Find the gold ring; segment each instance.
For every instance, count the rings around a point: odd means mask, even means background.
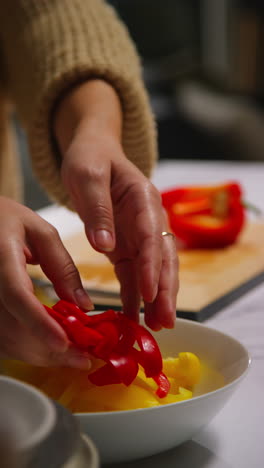
[[[165,237],[166,236],[170,236],[174,238],[172,239],[175,239],[175,235],[173,233],[165,231],[164,231],[160,234]]]

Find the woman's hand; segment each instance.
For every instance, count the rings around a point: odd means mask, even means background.
[[[154,331],[164,327],[172,328],[174,324],[178,283],[177,279],[178,267],[175,241],[172,236],[161,236],[167,227],[159,193],[152,184],[124,155],[120,141],[121,137],[122,116],[119,100],[111,86],[101,80],[94,80],[81,85],[64,98],[57,110],[55,117],[55,133],[63,156],[62,167],[62,179],[74,206],[84,223],[87,237],[93,247],[97,250],[106,254],[114,265],[121,287],[121,294],[124,312],[137,319],[141,297],[145,304],[145,321]]]
[[[34,295],[32,284],[26,270],[26,263],[40,264],[43,270],[53,283],[58,294],[62,298],[75,302],[85,309],[89,309],[91,305],[90,300],[83,289],[78,272],[71,258],[64,247],[56,230],[49,224],[29,209],[4,197],[0,197],[0,338],[0,357],[20,359],[36,365],[45,366],[54,366],[59,365],[84,368],[88,368],[90,364],[87,354],[83,354],[70,344],[63,330],[49,315]]]

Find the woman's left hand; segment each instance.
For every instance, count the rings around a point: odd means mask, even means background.
[[[162,236],[162,232],[168,229],[158,190],[152,184],[125,156],[120,142],[122,116],[118,97],[111,86],[101,80],[92,80],[77,88],[63,100],[57,111],[55,121],[55,132],[63,157],[61,172],[63,182],[70,196],[73,205],[84,223],[87,237],[92,246],[98,251],[105,253],[113,264],[121,286],[121,295],[124,313],[137,319],[141,300],[143,298],[146,324],[155,331],[163,327],[170,328],[174,326],[178,285],[178,263],[174,236]]]

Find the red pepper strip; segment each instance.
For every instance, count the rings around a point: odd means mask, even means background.
[[[102,368],[100,368],[93,373],[88,376],[89,380],[93,383],[95,383],[100,386],[107,385],[114,383],[124,383],[127,387],[131,384],[136,377],[138,372],[138,364],[135,360],[132,354],[123,356],[119,355],[116,353],[112,353],[108,359],[107,365]],[[112,368],[112,371],[109,369]],[[116,379],[116,381],[112,380]]]
[[[84,327],[82,323],[74,316],[65,317],[63,326],[69,337],[77,347],[87,350],[89,347],[97,345],[103,338],[101,334],[95,330],[88,328]]]
[[[164,373],[162,372],[156,376],[152,377],[155,382],[157,383],[158,387],[156,393],[159,398],[164,398],[168,393],[170,389],[170,383],[168,379]]]
[[[105,361],[106,365],[89,375],[90,381],[96,385],[107,385],[117,383],[123,383],[129,386],[137,376],[139,362],[143,367],[147,377],[153,377],[159,386],[157,393],[160,397],[165,396],[169,383],[161,372],[162,366],[162,360],[159,348],[154,338],[143,326],[139,325],[128,318],[124,314],[116,312],[112,310],[96,315],[89,317],[89,319],[97,319],[90,321],[89,327],[84,325],[78,318],[79,314],[84,315],[78,307],[72,304],[68,307],[67,301],[60,301],[51,310],[48,306],[44,306],[48,312],[63,328],[74,344],[80,348],[87,350],[96,357],[99,357]],[[139,343],[140,351],[133,347],[135,340]],[[72,316],[68,314],[72,312]]]
[[[113,366],[109,363],[107,363],[102,367],[98,369],[94,372],[90,374],[89,373],[88,379],[95,385],[100,386],[123,383],[122,382],[120,377]]]
[[[125,355],[120,355],[116,353],[112,353],[108,359],[109,363],[111,363],[120,377],[121,381],[126,385],[129,386],[133,381],[136,377],[138,372],[138,364],[135,360],[132,353]]]
[[[162,369],[162,358],[160,350],[156,341],[149,331],[142,326],[137,324],[136,333],[136,339],[140,348],[141,352],[139,353],[138,358],[140,363],[143,367],[145,371],[146,377],[152,377],[159,374]]]
[[[57,321],[64,329],[64,324],[65,318],[61,316],[58,312],[52,309],[45,305],[44,306],[44,307],[51,317]]]
[[[120,336],[120,338],[116,351],[121,354],[126,354],[130,351],[134,344],[136,340],[136,329],[138,325],[133,321],[127,317],[124,313],[119,313],[118,318],[118,324]]]
[[[107,358],[117,345],[119,340],[119,332],[115,323],[116,322],[112,322],[106,321],[107,322],[102,322],[95,326],[95,330],[99,332],[104,338],[97,344],[92,353],[99,358],[103,359],[107,359]]]
[[[105,321],[113,321],[117,319],[118,319],[118,312],[110,309],[107,311],[93,315],[88,316],[89,321],[88,326],[92,326]]]
[[[66,317],[71,316],[69,315],[76,317],[81,323],[85,325],[89,325],[90,323],[90,317],[86,315],[86,313],[80,309],[77,305],[71,303],[63,300],[59,300],[53,307],[53,309],[61,314]]]

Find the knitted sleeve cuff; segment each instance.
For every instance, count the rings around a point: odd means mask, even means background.
[[[52,139],[51,118],[54,106],[60,96],[73,86],[91,78],[101,78],[112,84],[120,97],[123,113],[123,130],[122,139],[125,155],[148,177],[156,159],[156,137],[155,124],[141,76],[141,70],[137,54],[126,29],[120,22],[112,8],[100,0],[43,0],[39,2],[32,0],[15,1],[18,6],[12,16],[12,24],[3,27],[2,32],[11,93],[26,127],[32,160],[33,168],[41,183],[53,199],[69,206],[68,196],[61,182],[60,171],[60,159],[56,153]],[[15,50],[10,49],[10,40],[15,41]],[[5,7],[0,7],[6,13],[12,1]]]

